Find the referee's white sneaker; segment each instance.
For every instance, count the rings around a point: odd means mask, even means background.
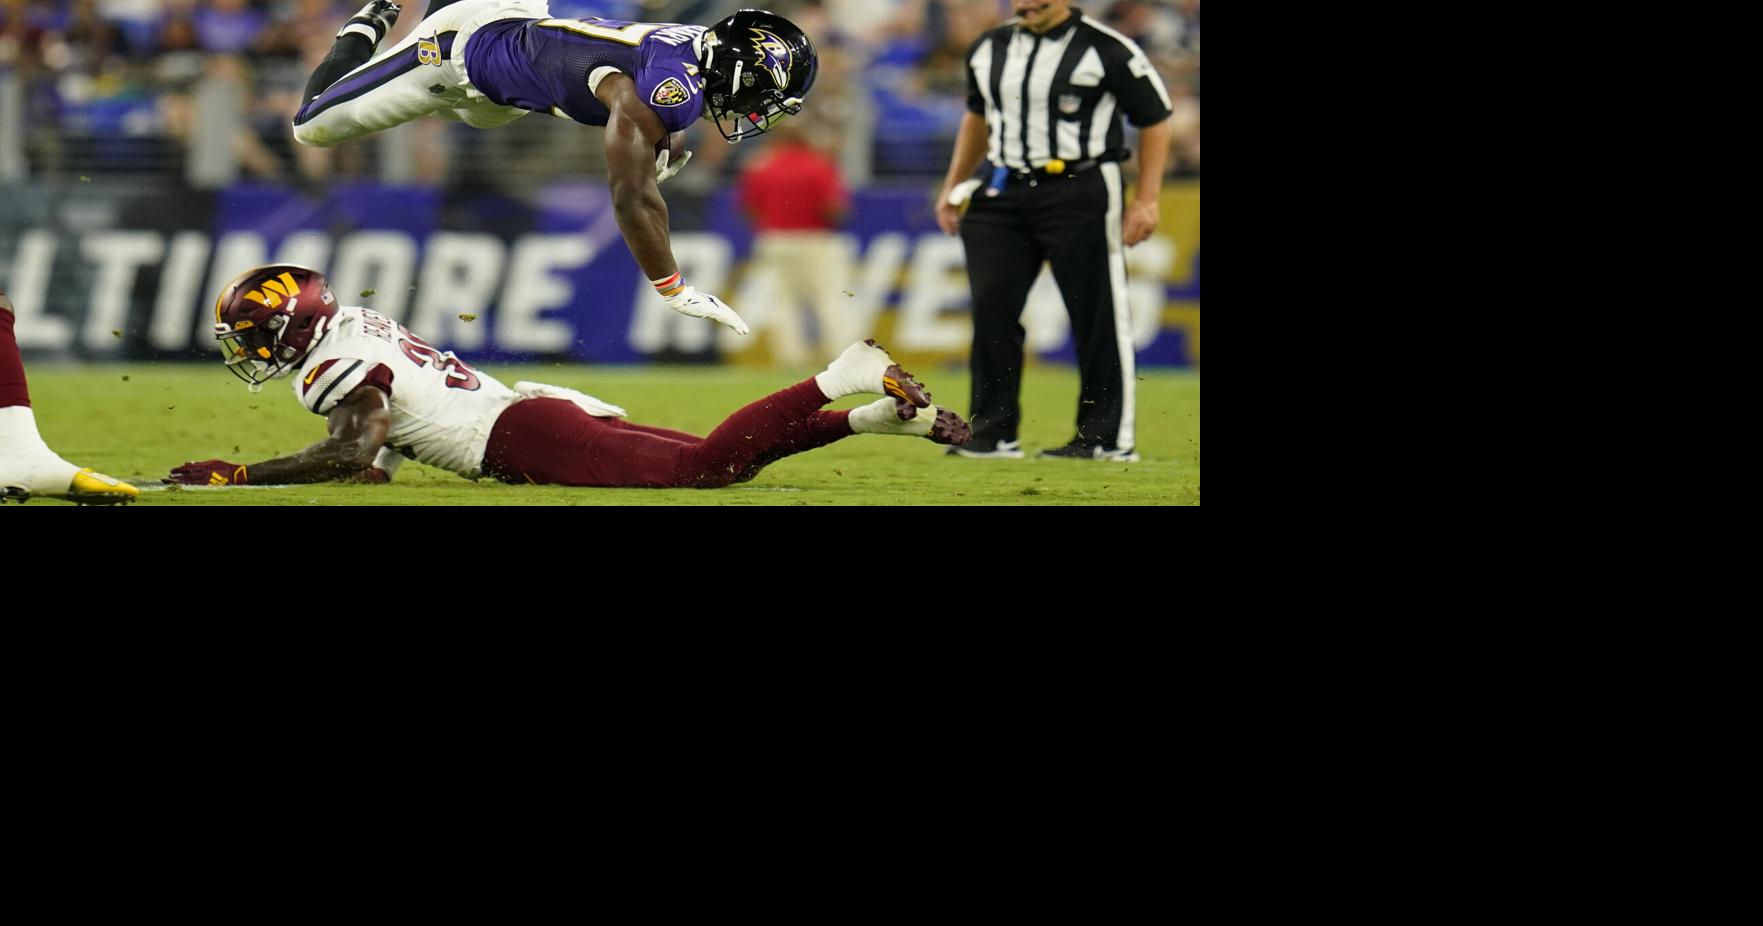
[[[1110,449],[1100,445],[1093,445],[1074,440],[1061,447],[1037,452],[1039,458],[1096,460],[1115,462],[1138,462],[1141,458],[1132,448],[1118,449]]]

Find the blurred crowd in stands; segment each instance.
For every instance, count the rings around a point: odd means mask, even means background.
[[[532,117],[488,133],[433,119],[334,149],[309,149],[294,143],[287,127],[308,75],[326,53],[339,26],[365,0],[0,0],[0,109],[13,113],[0,126],[19,166],[1,180],[115,173],[213,180],[254,179],[301,184],[370,176],[399,182],[519,186],[599,169],[599,134]],[[551,0],[552,15],[708,24],[742,6],[765,6],[793,19],[816,42],[823,66],[799,129],[838,161],[850,182],[939,177],[945,166],[966,93],[962,57],[977,35],[1009,17],[1006,0]],[[1162,73],[1176,106],[1170,173],[1197,177],[1200,169],[1200,0],[1077,0],[1076,6],[1139,41]],[[733,177],[764,143],[729,146],[702,130],[692,142],[700,158],[674,182],[703,189]],[[390,42],[400,41],[420,21],[428,0],[409,0]]]

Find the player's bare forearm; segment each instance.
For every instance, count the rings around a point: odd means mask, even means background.
[[[351,477],[373,466],[390,426],[390,416],[384,393],[371,386],[362,386],[351,393],[326,419],[331,436],[290,456],[247,465],[249,482],[261,484],[297,484],[329,481]]]
[[[964,114],[958,133],[945,181],[938,194],[934,209],[939,227],[949,236],[959,232],[960,207],[948,201],[955,187],[970,176],[986,151],[988,135],[985,119],[971,112]]]
[[[1128,248],[1149,239],[1155,232],[1159,223],[1159,197],[1170,132],[1169,120],[1141,129],[1139,146],[1140,174],[1137,191],[1133,201],[1125,210],[1122,223],[1123,242]]]
[[[364,469],[353,447],[333,439],[328,439],[289,456],[247,465],[250,483],[274,485],[298,484],[333,481],[353,476]]]
[[[1160,193],[1172,129],[1169,118],[1140,130],[1138,150],[1139,162],[1139,178],[1135,201],[1156,201]]]
[[[668,209],[655,181],[652,162],[646,166],[645,176],[635,179],[621,179],[615,174],[611,181],[611,191],[616,219],[629,249],[648,278],[661,279],[672,275],[679,269],[671,250]]]
[[[597,92],[611,110],[604,136],[610,191],[617,221],[627,244],[640,267],[651,280],[672,276],[679,269],[671,250],[668,210],[656,180],[655,147],[666,135],[665,128],[652,110],[635,94],[633,82],[623,74],[612,74],[603,78]]]
[[[963,117],[952,154],[949,169],[942,188],[945,196],[949,190],[970,176],[986,152],[988,136],[985,120],[980,116],[968,111]]]

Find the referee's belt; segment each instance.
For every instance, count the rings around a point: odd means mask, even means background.
[[[1124,158],[1104,155],[1103,157],[1069,162],[1058,159],[1051,159],[1043,167],[1024,170],[1010,169],[1009,174],[1012,179],[1021,182],[1048,180],[1063,178],[1068,179],[1081,174],[1101,164],[1123,160]]]

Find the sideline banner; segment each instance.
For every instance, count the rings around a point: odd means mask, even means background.
[[[249,266],[274,260],[325,268],[340,299],[393,316],[439,345],[488,360],[564,359],[608,364],[680,359],[768,363],[767,328],[784,308],[772,280],[749,264],[754,238],[729,189],[706,197],[669,193],[674,249],[688,281],[727,300],[755,329],[746,339],[670,311],[656,298],[622,241],[604,184],[589,180],[546,187],[530,203],[491,192],[341,183],[316,193],[286,187],[243,185],[218,192],[140,191],[109,183],[0,187],[0,283],[17,306],[20,345],[32,356],[92,359],[204,359],[212,354],[213,299],[228,280]],[[851,329],[874,334],[900,353],[959,359],[970,347],[969,298],[961,244],[936,230],[923,187],[858,189],[841,241],[844,311]],[[1159,235],[1128,252],[1135,343],[1143,366],[1195,366],[1199,349],[1199,185],[1166,186]],[[1047,360],[1070,360],[1074,355],[1058,290],[1044,271],[1024,315],[1030,349]]]

